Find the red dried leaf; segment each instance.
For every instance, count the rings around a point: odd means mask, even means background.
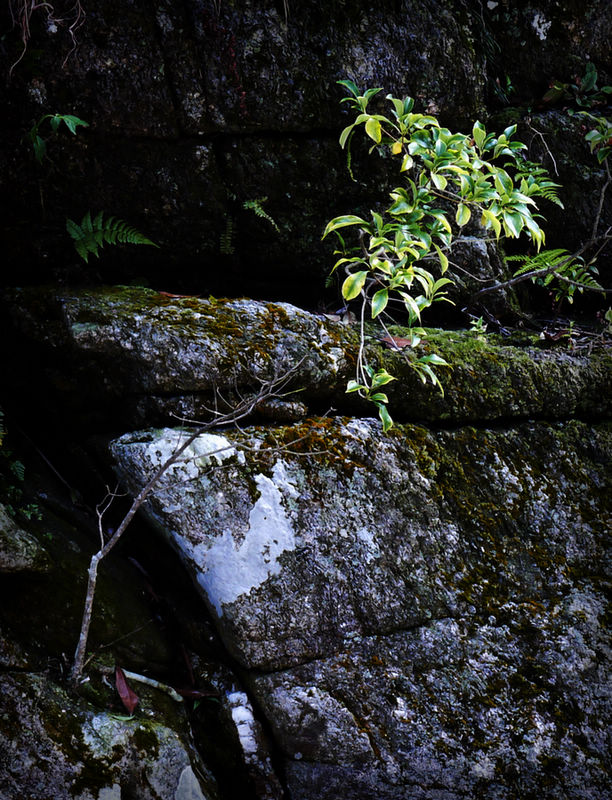
[[[386,336],[381,339],[381,342],[391,349],[402,349],[411,345],[412,341],[411,339],[404,338],[400,337]]]
[[[136,695],[127,682],[126,676],[120,667],[116,667],[115,674],[117,690],[124,706],[130,715],[133,714],[135,708],[139,702],[139,697]]]

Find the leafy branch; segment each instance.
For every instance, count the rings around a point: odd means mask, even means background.
[[[390,205],[380,213],[372,210],[369,219],[350,213],[333,218],[325,227],[323,238],[333,233],[338,240],[337,259],[332,272],[340,268],[347,274],[342,285],[342,297],[348,302],[362,298],[361,326],[363,331],[366,305],[372,318],[381,321],[391,300],[398,300],[407,311],[409,327],[420,323],[422,312],[436,302],[448,301],[446,287],[454,282],[446,274],[457,234],[476,216],[481,226],[499,239],[502,235],[517,238],[524,232],[540,250],[546,237],[538,221],[536,197],[562,205],[557,193],[559,185],[550,179],[545,169],[524,159],[520,153],[527,147],[513,139],[517,125],[508,126],[501,135],[488,132],[483,124],[475,121],[470,134],[454,133],[440,125],[434,116],[414,112],[414,99],[385,96],[391,105],[391,116],[368,112],[369,104],[382,89],[369,89],[362,93],[353,81],[338,81],[350,93],[340,101],[349,105],[356,117],[340,134],[340,146],[349,148],[356,130],[362,129],[371,143],[370,151],[384,151],[399,159],[399,171],[405,181],[390,193]],[[363,347],[359,350],[355,378],[346,389],[357,392],[377,405],[385,431],[393,424],[386,407],[388,400],[381,388],[393,378],[365,364]],[[435,354],[414,358],[404,356],[424,381],[430,381],[442,391],[436,368],[449,365]],[[356,244],[345,242],[345,229],[357,230]],[[421,339],[415,334],[412,347]]]
[[[28,133],[28,137],[32,146],[36,160],[41,164],[47,152],[47,147],[46,140],[40,135],[40,130],[44,123],[48,120],[53,134],[57,133],[63,123],[74,136],[79,126],[88,127],[89,123],[73,115],[53,114],[48,114],[41,117],[32,127]]]

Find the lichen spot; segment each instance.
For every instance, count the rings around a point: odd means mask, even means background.
[[[287,475],[286,468],[282,461],[274,465],[272,477],[260,474],[254,478],[260,495],[250,512],[248,529],[241,544],[237,546],[232,532],[227,530],[215,540],[207,552],[205,566],[198,579],[220,618],[223,614],[223,605],[234,602],[261,585],[270,577],[279,573],[281,569],[279,558],[284,552],[296,549],[295,534],[282,497],[297,497],[297,489]]]

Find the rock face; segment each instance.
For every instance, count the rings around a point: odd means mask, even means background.
[[[85,9],[84,23],[69,37],[70,10],[47,23],[43,7],[32,14],[30,48],[14,69],[6,90],[7,134],[1,157],[8,181],[2,223],[8,258],[16,258],[10,281],[44,281],[51,274],[82,281],[82,267],[65,232],[65,217],[80,220],[89,208],[126,218],[162,246],[158,253],[143,247],[117,253],[86,273],[89,280],[100,270],[104,281],[144,280],[170,290],[211,291],[273,297],[310,305],[322,295],[324,277],[334,261],[330,246],[319,239],[328,219],[350,211],[363,214],[391,189],[388,163],[355,146],[353,182],[336,139],[347,118],[339,104],[343,91],[335,81],[350,78],[362,87],[381,86],[387,92],[416,97],[420,110],[438,115],[446,125],[466,130],[505,103],[536,106],[552,80],[574,81],[589,61],[599,69],[600,85],[611,82],[612,67],[606,33],[610,27],[609,2],[599,0],[584,7],[553,2],[469,5],[455,0],[415,3],[387,0],[374,4],[362,2],[226,2],[191,0],[182,4],[133,2],[128,9],[112,0]],[[33,158],[27,134],[45,114],[75,114],[91,125],[73,137],[66,132],[53,137],[46,121],[39,134],[48,141],[48,159],[40,166]],[[590,219],[577,212],[570,239],[564,238],[565,215],[556,228],[558,246],[590,236]],[[18,24],[8,37],[0,62],[5,76],[23,48]],[[583,142],[581,156],[571,169],[582,173],[596,166]],[[582,208],[582,187],[565,198],[566,207]],[[260,200],[274,225],[243,204]],[[559,157],[568,150],[566,134],[549,144]],[[24,219],[36,224],[40,235],[30,238]],[[540,138],[524,127],[522,133],[540,147]],[[499,94],[509,81],[513,92],[501,102]],[[514,107],[511,122],[519,122],[524,112]],[[9,7],[1,11],[10,30]]]
[[[0,770],[3,780],[0,797],[8,799],[26,796],[32,800],[119,800],[129,795],[140,800],[156,800],[161,797],[179,800],[217,800],[218,796],[213,778],[180,733],[154,720],[122,718],[118,715],[98,711],[72,698],[60,687],[39,675],[8,673],[0,678],[3,706],[0,734],[1,743]]]
[[[579,424],[523,424],[509,430],[434,432],[415,426],[400,426],[385,438],[376,422],[365,420],[307,420],[297,426],[216,436],[202,435],[160,482],[146,512],[185,560],[216,618],[221,635],[234,657],[253,673],[248,683],[284,754],[292,798],[506,797],[517,791],[556,796],[603,798],[609,786],[605,767],[610,700],[606,689],[609,665],[603,616],[606,602],[601,587],[606,541],[612,521],[605,485],[612,445],[609,430]],[[181,433],[169,430],[126,435],[111,445],[121,476],[136,491],[176,445]]]
[[[228,775],[243,769],[242,795],[255,800],[366,800],[372,797],[435,800],[542,798],[605,800],[612,788],[606,769],[611,711],[609,690],[610,649],[605,627],[609,563],[611,433],[609,426],[612,363],[604,334],[573,345],[543,343],[520,332],[506,338],[459,331],[428,331],[423,352],[439,352],[454,366],[444,380],[445,397],[417,380],[403,354],[368,339],[367,358],[399,376],[389,400],[397,425],[384,435],[369,406],[345,393],[360,339],[354,327],[282,303],[169,297],[154,291],[119,287],[84,291],[49,289],[14,290],[4,295],[5,362],[13,377],[14,400],[5,412],[32,417],[42,395],[75,437],[96,434],[96,454],[104,429],[132,431],[102,442],[128,493],[135,495],[193,431],[175,424],[178,412],[207,412],[215,398],[229,403],[286,374],[292,394],[245,420],[241,429],[195,429],[188,447],[158,480],[143,509],[147,521],[176,552],[198,592],[181,613],[217,628],[224,664],[193,640],[192,672],[214,686],[221,716],[194,722],[195,745],[217,779],[220,798],[237,796]],[[119,776],[143,798],[173,796],[191,775],[181,743],[163,790],[155,788],[160,765],[140,748],[140,722],[149,734],[146,706],[133,721],[113,721],[98,690],[88,690],[88,700],[64,699],[62,686],[48,681],[42,716],[27,704],[37,678],[32,645],[12,646],[23,615],[18,595],[36,587],[18,581],[4,590],[1,614],[8,714],[29,719],[42,744],[38,756],[25,731],[16,739],[22,766],[2,768],[11,785],[31,792],[24,765],[28,759],[55,758],[54,771],[31,785],[56,787],[57,797],[118,797]],[[36,576],[38,598],[50,584],[66,606],[72,589],[56,575],[58,553],[68,562],[71,549],[53,536],[43,550],[5,526],[4,567]],[[98,717],[123,749],[115,766],[102,751],[102,783],[82,788],[77,779],[91,764],[85,733]],[[59,695],[73,722],[79,745],[67,752],[48,722]],[[146,739],[161,757],[173,729],[185,742],[182,725],[153,704],[162,739]],[[166,640],[155,645],[146,637],[149,655],[129,655],[164,681]],[[118,606],[104,601],[104,642],[114,638]],[[133,430],[140,420],[155,420],[161,427]],[[198,789],[204,795],[218,791],[205,780]],[[131,612],[127,630],[140,630]],[[133,762],[144,760],[137,779]],[[142,554],[153,546],[150,531]]]
[[[41,289],[10,290],[2,296],[7,343],[18,337],[21,348],[6,348],[6,357],[23,404],[36,401],[39,391],[52,392],[66,416],[66,425],[76,416],[93,424],[140,426],[148,422],[167,424],[179,418],[203,419],[220,394],[229,401],[277,378],[288,377],[287,389],[298,391],[289,397],[317,410],[327,410],[332,403],[336,410],[369,414],[372,405],[344,392],[347,380],[353,377],[359,345],[358,326],[341,324],[284,303],[171,297],[159,292],[125,287],[84,291]],[[588,346],[571,350],[558,346],[544,346],[536,336],[480,336],[471,332],[430,330],[416,354],[439,353],[453,366],[442,378],[445,395],[421,384],[406,354],[388,348],[377,333],[369,336],[366,353],[371,363],[386,367],[398,380],[387,388],[397,420],[468,423],[535,417],[551,420],[575,416],[604,420],[610,414],[612,400],[608,391],[612,378],[612,358],[603,338],[594,337]],[[276,421],[288,420],[279,407]],[[395,329],[401,343],[402,329]]]

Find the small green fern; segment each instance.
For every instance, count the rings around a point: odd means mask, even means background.
[[[584,290],[603,291],[603,287],[597,282],[593,276],[598,274],[597,268],[590,264],[585,265],[582,259],[572,255],[566,249],[554,249],[543,251],[534,256],[517,255],[507,257],[507,261],[522,263],[513,276],[528,275],[534,283],[547,287],[555,280],[561,283],[551,287],[556,301],[567,299],[568,303],[573,303],[573,296],[576,291],[583,292]]]
[[[274,228],[280,234],[280,228],[274,220],[263,208],[263,204],[267,201],[268,197],[263,197],[248,201],[244,201],[242,205],[245,210],[251,210],[259,217],[267,220]]]
[[[99,258],[99,250],[106,244],[144,244],[159,247],[155,243],[124,221],[112,216],[104,218],[104,212],[100,212],[92,219],[89,210],[83,218],[80,225],[68,218],[66,222],[66,228],[73,240],[76,251],[87,264],[90,253]]]
[[[221,255],[233,255],[235,251],[233,242],[234,222],[232,217],[228,215],[226,218],[225,230],[220,235],[219,247]]]
[[[539,196],[563,208],[563,204],[558,196],[558,191],[561,187],[561,185],[547,178],[547,170],[540,165],[527,159],[516,163],[517,170],[515,179],[517,183],[520,181],[520,192],[528,196]]]

